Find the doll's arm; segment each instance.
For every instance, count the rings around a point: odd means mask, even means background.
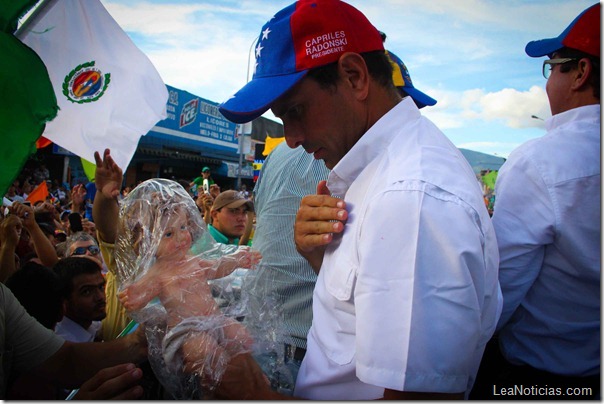
[[[246,246],[241,246],[236,252],[223,256],[214,262],[205,260],[200,260],[200,266],[206,266],[211,265],[213,270],[208,271],[208,279],[216,279],[224,277],[232,273],[237,268],[255,269],[255,266],[258,264],[262,257],[259,251],[253,250]]]
[[[127,311],[131,312],[139,310],[146,306],[154,297],[158,296],[161,290],[161,285],[156,276],[150,276],[148,273],[136,282],[128,286],[122,291],[117,294],[122,304]]]

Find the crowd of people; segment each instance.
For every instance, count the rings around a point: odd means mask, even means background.
[[[94,181],[87,184],[80,183],[70,188],[51,177],[44,165],[28,165],[6,192],[0,218],[0,281],[8,287],[27,312],[42,325],[67,341],[78,343],[116,340],[131,323],[131,317],[119,300],[114,249],[117,214],[112,218],[101,189],[111,180],[111,171],[100,168]],[[220,187],[212,182],[211,192],[199,199],[192,190],[184,191],[198,215],[212,230],[212,235],[225,244],[247,244],[253,225],[253,203],[243,198],[244,208],[239,200],[240,193],[233,191],[220,192]],[[3,396],[8,398],[37,399],[58,399],[67,397],[69,390],[40,382],[39,378],[17,368],[18,372],[7,380],[8,385],[3,384]],[[27,198],[36,185],[46,181],[49,193],[46,198],[30,203]],[[125,201],[134,187],[124,185],[120,172],[114,200]],[[94,396],[90,391],[80,391],[75,398],[110,398],[104,395]],[[44,388],[27,390],[28,383],[38,383]],[[119,391],[119,397],[129,397],[124,391]],[[132,389],[138,396],[141,389]],[[146,398],[164,398],[156,396],[150,395]],[[218,204],[214,207],[214,199],[218,199]],[[204,211],[204,203],[209,203],[208,207]],[[124,377],[123,372],[115,375]],[[140,382],[140,376],[133,379]]]
[[[516,149],[502,166],[493,193],[485,195],[465,157],[419,109],[437,102],[414,86],[403,60],[385,48],[385,38],[359,10],[339,0],[301,0],[282,10],[262,27],[253,79],[220,107],[221,113],[236,124],[250,121],[269,109],[283,121],[286,140],[268,155],[251,195],[245,190],[222,190],[206,166],[188,185],[157,178],[127,187],[109,149],[95,153],[95,181],[70,188],[51,177],[44,165],[24,171],[6,193],[0,220],[0,306],[3,311],[1,355],[0,397],[11,399],[80,399],[177,398],[366,400],[375,399],[600,399],[600,3],[585,10],[558,37],[530,42],[525,48],[529,57],[548,57],[543,66],[552,117],[545,123],[549,133]],[[251,275],[243,280],[249,310],[229,312],[214,292],[218,281],[242,270]],[[273,332],[257,333],[255,327],[267,320],[268,309],[278,311],[283,330],[278,350],[256,355],[255,344]],[[333,34],[342,46],[325,51],[294,52],[312,38],[319,41]],[[31,205],[26,199],[35,185],[47,181],[50,196]],[[148,390],[159,381],[167,390],[151,394]]]

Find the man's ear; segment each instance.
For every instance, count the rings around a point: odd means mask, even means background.
[[[577,69],[574,71],[575,77],[572,87],[575,91],[589,84],[588,79],[591,74],[594,67],[591,61],[587,58],[582,58],[578,63]]]
[[[359,100],[364,100],[367,96],[369,92],[369,84],[370,78],[367,66],[362,56],[357,53],[347,52],[340,56],[338,63],[339,74],[345,85],[353,92],[353,96]]]

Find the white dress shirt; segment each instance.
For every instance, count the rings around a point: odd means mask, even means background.
[[[502,351],[507,360],[517,365],[527,364],[539,369],[562,375],[585,376],[598,374],[600,370],[601,228],[600,125],[600,104],[573,109],[556,115],[546,121],[547,135],[528,142],[514,150],[500,170],[496,184],[496,198],[493,219],[501,256],[500,279],[504,300],[504,306],[499,326],[499,339]]]
[[[485,345],[494,332],[501,308],[500,294],[497,277],[498,255],[495,236],[476,176],[459,150],[427,119],[423,117],[411,99],[407,97],[377,122],[355,145],[333,169],[327,184],[332,194],[345,200],[349,214],[342,237],[335,238],[326,251],[313,296],[313,323],[308,338],[308,349],[298,376],[295,395],[313,399],[375,399],[383,397],[385,388],[403,391],[457,393],[470,391]]]
[[[92,342],[101,328],[101,321],[93,321],[91,325],[88,329],[84,329],[82,326],[65,316],[64,315],[62,320],[58,322],[55,328],[55,333],[68,341],[75,342]]]

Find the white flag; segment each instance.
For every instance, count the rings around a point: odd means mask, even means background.
[[[135,151],[141,136],[146,134],[158,121],[166,118],[167,89],[160,76],[146,55],[140,51],[98,0],[55,0],[48,3],[31,23],[18,32],[19,39],[34,50],[46,65],[60,109],[56,118],[47,124],[43,136],[62,147],[90,162],[94,162],[94,151],[102,152],[105,148],[110,148],[112,156],[118,165],[125,171]]]

